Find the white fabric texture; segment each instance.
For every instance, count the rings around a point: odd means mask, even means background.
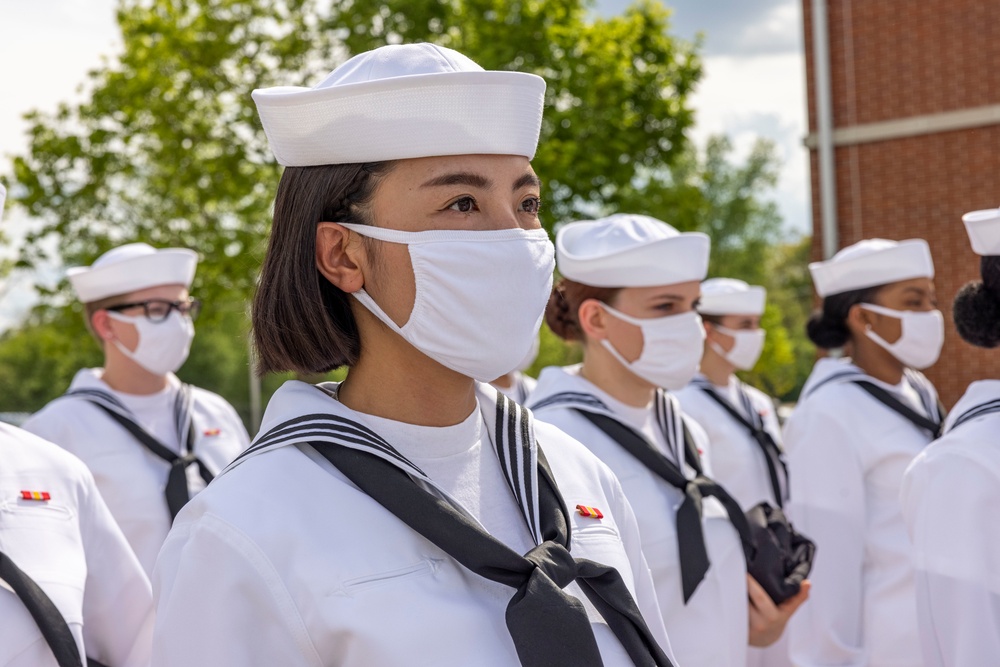
[[[117,247],[103,254],[90,267],[72,267],[67,270],[68,279],[78,299],[83,303],[89,303],[113,296],[125,294],[156,286],[179,284],[189,288],[194,278],[197,262],[197,253],[192,250],[181,248],[156,249],[144,243],[134,243]]]
[[[43,589],[64,617],[81,653],[115,667],[144,667],[150,663],[153,622],[153,605],[149,581],[104,504],[89,472],[81,462],[54,445],[26,432],[0,423],[0,550]],[[56,660],[26,606],[9,587],[0,582],[0,665],[7,667],[56,667]],[[21,499],[21,491],[49,492],[51,501],[29,501]]]
[[[820,359],[814,367],[800,401],[784,428],[791,486],[789,515],[797,528],[817,544],[810,597],[789,622],[792,663],[804,667],[835,664],[862,667],[922,667],[919,644],[911,547],[900,510],[899,495],[904,470],[930,441],[931,436],[869,395],[861,387],[834,380],[812,390],[828,377],[847,371],[862,372],[848,360]],[[897,388],[870,378],[872,382],[902,396]]]
[[[657,286],[704,279],[707,273],[710,242],[708,235],[698,232],[679,232],[667,223],[648,216],[633,214],[615,214],[598,220],[572,222],[559,227],[556,237],[556,255],[559,271],[565,278],[587,285],[603,287],[626,287]]]
[[[117,338],[111,341],[121,353],[154,375],[165,375],[176,372],[186,361],[194,335],[194,327],[190,316],[181,314],[178,310],[171,310],[165,320],[155,323],[144,315],[126,316],[114,311],[108,311],[108,316],[112,319],[133,325],[138,335],[138,342],[134,350],[130,350]]]
[[[271,148],[279,164],[293,166],[356,163],[443,155],[500,154],[534,156],[541,125],[545,86],[543,78],[522,72],[487,71],[457,51],[436,45],[423,43],[385,46],[357,55],[338,67],[314,88],[280,87],[253,90],[252,95]]]
[[[766,289],[760,286],[752,286],[741,280],[726,278],[713,278],[703,282],[701,286],[701,294],[697,309],[701,314],[716,315],[762,315],[765,309],[766,297]]]
[[[674,391],[685,386],[698,371],[706,334],[701,318],[695,311],[653,318],[636,318],[621,312],[603,303],[602,308],[613,316],[640,328],[643,344],[639,357],[629,362],[616,348],[608,337],[600,342],[622,366],[654,386]]]
[[[991,256],[1000,255],[1000,209],[985,209],[964,214],[962,219],[966,229],[973,251],[977,254],[984,256]]]
[[[703,526],[706,546],[711,565],[706,575],[686,605],[683,601],[676,529],[676,511],[683,499],[682,493],[654,475],[624,449],[572,408],[553,406],[537,410],[535,418],[551,423],[582,443],[607,464],[619,479],[638,520],[643,552],[649,565],[667,632],[679,666],[743,666],[747,660],[748,635],[746,565],[739,537],[723,508],[713,497],[705,500]],[[655,423],[652,406],[640,408],[626,406],[580,376],[578,367],[550,367],[543,370],[531,404],[563,392],[584,392],[599,397],[623,422],[640,431],[676,463],[679,453],[669,448]],[[697,423],[685,416],[685,422],[703,456],[706,474],[713,475],[708,439]],[[694,472],[685,464],[685,475],[691,476]]]
[[[923,311],[897,310],[866,303],[861,308],[900,320],[901,334],[895,342],[890,343],[880,336],[872,329],[866,330],[865,335],[909,368],[924,369],[936,363],[944,343],[944,319],[940,310]]]
[[[691,384],[675,393],[686,415],[698,423],[706,432],[711,448],[713,478],[723,486],[745,511],[763,501],[778,506],[771,484],[765,455],[746,427],[738,422],[720,405],[695,384]],[[754,387],[743,385],[754,408],[761,417],[765,428],[779,446],[783,443],[773,400]],[[728,385],[715,389],[739,411],[743,412],[742,401],[737,393],[739,380],[731,375]]]
[[[817,293],[819,297],[921,277],[934,278],[934,266],[929,247],[924,239],[914,239],[899,241],[880,239],[865,239],[841,250],[827,261],[809,263],[809,267]]]
[[[385,242],[406,244],[416,286],[414,302],[406,322],[400,325],[393,321],[364,289],[354,293],[354,297],[388,327],[417,349],[444,366],[469,377],[488,382],[517,368],[534,345],[551,291],[555,263],[553,246],[545,229],[526,230],[518,228],[485,231],[437,230],[410,232],[357,224],[343,224],[352,232]]]
[[[104,499],[147,573],[151,572],[157,554],[172,524],[164,493],[170,465],[149,451],[122,427],[98,407],[80,398],[59,398],[45,406],[25,423],[25,429],[55,443],[81,459],[92,472]],[[218,473],[250,443],[241,420],[233,408],[219,395],[194,387],[192,411],[196,437],[194,451],[213,473]],[[140,424],[164,444],[176,452],[181,450],[173,415],[173,401],[179,382],[175,376],[168,377],[171,384],[166,391],[149,396],[137,396],[115,392],[100,379],[100,369],[83,369],[76,374],[69,389],[99,389],[111,393],[135,414]],[[187,469],[188,488],[194,493],[203,488],[205,484],[194,465]]]
[[[1000,426],[1000,413],[985,415],[951,430],[953,422],[972,407],[1000,400],[1000,379],[973,382],[946,419],[946,434],[917,456],[906,472],[901,493],[902,510],[913,544],[913,557],[916,570],[917,601],[921,643],[927,667],[961,667],[994,664],[1000,654],[1000,526],[996,519],[996,508],[1000,506],[1000,448],[996,439]]]
[[[516,652],[503,617],[513,589],[499,596],[494,584],[465,569],[362,492],[308,445],[278,447],[247,459],[223,475],[182,510],[162,551],[153,576],[158,615],[154,641],[154,665],[243,664],[371,666],[412,664],[499,667],[517,664]],[[612,472],[577,443],[550,426],[535,422],[536,433],[568,508],[581,504],[599,508],[605,515],[601,522],[571,513],[572,553],[617,567],[654,634],[669,654],[669,644],[658,614],[655,592],[641,551],[635,518]],[[289,381],[272,397],[261,432],[298,415],[319,412],[340,415],[377,429],[368,416],[350,410],[308,384]],[[603,620],[592,616],[594,631],[606,666],[632,664]],[[467,450],[470,443],[451,440],[436,453]],[[484,441],[463,423],[453,436]],[[485,455],[466,460],[483,468],[499,464]],[[466,483],[444,491],[469,497]],[[585,597],[575,583],[565,589],[578,598]],[[397,433],[421,432],[401,425]],[[509,513],[520,514],[512,500]]]

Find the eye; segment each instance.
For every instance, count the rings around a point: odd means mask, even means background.
[[[448,208],[459,212],[466,213],[478,210],[477,204],[474,198],[467,196],[465,196],[452,203]]]
[[[537,215],[541,208],[542,203],[540,198],[536,197],[530,197],[521,202],[521,211],[527,213]]]
[[[665,302],[655,306],[656,309],[663,312],[673,312],[675,304],[672,302]]]

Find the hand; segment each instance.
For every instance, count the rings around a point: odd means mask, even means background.
[[[811,586],[811,582],[807,580],[803,581],[798,594],[776,606],[767,593],[753,577],[747,574],[749,599],[749,645],[757,647],[766,647],[774,643],[781,637],[788,620],[808,597]]]

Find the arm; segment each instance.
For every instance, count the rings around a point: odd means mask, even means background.
[[[211,514],[206,514],[189,523],[175,525],[159,555],[153,574],[157,618],[153,639],[154,665],[158,667],[202,665],[279,665],[283,667],[322,667],[323,663],[313,646],[304,623],[280,576],[265,555],[245,534]]]
[[[89,656],[112,667],[142,667],[150,665],[153,624],[153,610],[150,584],[142,568],[99,494],[88,471],[80,499],[80,527],[87,566],[87,575],[83,602],[84,642]]]
[[[813,405],[804,407],[790,419],[784,436],[789,448],[789,467],[792,472],[790,516],[796,528],[817,543],[817,552],[810,579],[812,583],[810,598],[790,621],[790,650],[793,662],[801,667],[820,665],[864,666],[866,658],[862,637],[863,595],[863,567],[866,533],[866,512],[863,465],[853,445],[860,436],[851,432],[849,421],[823,411],[824,406]]]
[[[928,667],[956,667],[991,664],[1000,653],[1000,533],[994,513],[1000,504],[1000,482],[981,461],[966,457],[953,449],[959,445],[947,438],[940,441],[912,464],[905,476],[901,497],[904,516],[913,541],[914,562],[916,569],[917,606],[922,648]],[[984,447],[995,444],[982,441]]]

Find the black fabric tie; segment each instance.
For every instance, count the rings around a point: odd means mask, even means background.
[[[940,436],[943,422],[943,413],[938,420],[929,418],[913,409],[887,390],[871,382],[864,380],[852,380],[852,382],[871,395],[886,406],[905,418],[918,427],[929,431],[935,439]]]
[[[685,497],[676,513],[676,526],[684,602],[687,603],[706,574],[710,565],[702,527],[702,502],[704,497],[715,497],[723,506],[740,537],[747,562],[751,561],[756,550],[748,522],[738,503],[718,484],[703,474],[697,451],[688,431],[684,427],[685,459],[697,475],[692,479],[687,479],[679,466],[661,453],[641,435],[611,417],[583,410],[576,410],[638,460],[649,470],[675,488],[683,491]]]
[[[570,526],[567,511],[542,452],[538,450],[539,507],[543,542],[522,556],[483,530],[477,523],[447,502],[419,486],[405,471],[368,452],[324,442],[312,442],[312,446],[366,494],[469,570],[487,579],[516,589],[506,609],[506,622],[521,664],[527,667],[550,667],[554,664],[598,667],[604,664],[585,608],[581,601],[561,589],[575,581],[608,624],[636,666],[647,667],[671,666],[670,660],[655,641],[618,570],[589,560],[575,558],[570,551]]]
[[[719,395],[712,387],[700,385],[701,389],[724,409],[739,423],[748,429],[764,455],[775,500],[779,508],[784,508],[784,492],[781,478],[785,480],[785,488],[787,488],[788,472],[779,447],[771,435],[761,424],[753,423],[742,414],[727,400]],[[751,405],[747,399],[746,404]]]
[[[169,448],[132,420],[100,403],[92,402],[95,406],[101,409],[124,428],[152,453],[170,464],[170,469],[165,490],[166,501],[172,520],[190,499],[186,473],[188,466],[197,465],[200,475],[207,485],[214,477],[210,470],[193,452],[194,428],[188,428],[187,433],[186,452],[180,455]]]

